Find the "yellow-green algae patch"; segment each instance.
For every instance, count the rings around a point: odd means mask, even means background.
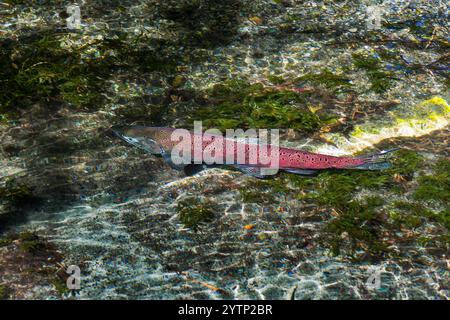
[[[339,154],[347,154],[359,151],[376,144],[385,139],[396,137],[417,137],[428,134],[433,131],[445,128],[449,124],[450,112],[450,107],[445,99],[439,96],[435,96],[414,106],[401,106],[393,110],[388,113],[388,119],[371,119],[361,124],[355,126],[353,130],[347,137],[340,133],[329,133],[324,135],[328,140],[333,142],[338,147],[332,147],[328,145],[319,147],[316,152]]]

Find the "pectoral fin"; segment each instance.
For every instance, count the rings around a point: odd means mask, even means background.
[[[166,164],[167,164],[172,168],[180,171],[184,170],[187,165],[188,164],[175,164],[172,159],[170,153],[167,153],[161,146],[161,155]]]
[[[265,179],[269,177],[271,176],[263,173],[265,172],[260,170],[262,169],[259,167],[252,166],[238,165],[233,165],[233,167],[234,167],[240,171],[248,175],[255,177],[259,179]]]
[[[285,171],[289,173],[291,173],[301,175],[312,175],[316,174],[318,170],[304,169],[282,169]]]

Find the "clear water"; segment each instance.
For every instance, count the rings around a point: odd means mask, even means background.
[[[234,171],[211,169],[189,178],[172,170],[159,159],[128,146],[104,133],[112,124],[147,122],[127,113],[122,118],[115,116],[121,111],[144,105],[159,105],[176,111],[164,115],[158,124],[176,126],[183,122],[198,101],[189,97],[189,91],[199,92],[229,78],[244,78],[253,83],[270,84],[269,75],[290,79],[326,68],[332,71],[348,73],[361,106],[368,108],[355,115],[342,103],[333,103],[318,94],[316,104],[343,117],[354,116],[347,122],[360,126],[363,133],[342,129],[317,135],[286,135],[285,145],[335,155],[351,154],[382,142],[400,139],[402,145],[418,152],[431,162],[438,157],[448,157],[448,114],[435,114],[420,103],[437,96],[448,102],[448,59],[435,65],[442,69],[420,69],[419,73],[383,59],[383,68],[392,69],[397,79],[387,92],[377,93],[370,90],[371,80],[363,70],[341,70],[352,58],[352,53],[363,51],[374,55],[380,47],[397,50],[412,64],[428,65],[443,57],[442,47],[433,43],[434,39],[448,39],[448,5],[442,1],[384,1],[384,24],[374,31],[386,38],[386,43],[367,41],[367,7],[381,3],[376,1],[308,1],[235,1],[229,6],[216,2],[202,11],[187,11],[182,1],[84,1],[81,5],[81,29],[58,40],[62,46],[75,47],[114,35],[118,30],[129,35],[142,34],[151,41],[165,40],[161,56],[177,51],[177,73],[184,81],[174,86],[174,74],[136,69],[111,70],[110,76],[101,84],[107,99],[93,110],[75,109],[63,104],[56,112],[47,109],[45,103],[35,104],[19,117],[2,125],[0,129],[2,152],[0,156],[2,184],[12,176],[33,186],[33,192],[44,200],[39,207],[26,209],[24,222],[8,226],[9,230],[33,230],[60,249],[67,265],[79,265],[82,273],[81,289],[74,298],[93,299],[448,299],[448,252],[443,247],[435,250],[406,242],[393,243],[391,248],[396,254],[377,259],[353,259],[346,255],[333,255],[329,246],[323,244],[323,229],[331,218],[329,209],[318,211],[314,204],[277,192],[275,202],[243,203],[239,190],[255,184],[255,179]],[[46,1],[42,4],[1,4],[1,41],[50,28],[65,28],[64,7],[58,2]],[[186,228],[179,219],[177,206],[184,199],[213,199],[214,219],[195,230]],[[443,226],[428,223],[413,231],[422,236],[449,233]],[[48,284],[48,289],[38,288],[29,293],[30,298],[61,298]],[[204,15],[211,15],[225,25],[224,32],[215,38],[217,31]],[[366,282],[374,272],[380,272],[381,287],[371,289]],[[212,39],[183,44],[182,36],[195,40],[198,32],[213,35]],[[388,112],[367,105],[399,100]],[[381,195],[390,201],[407,199],[387,188]],[[430,203],[430,209],[447,210],[444,203]],[[354,194],[356,200],[371,193],[363,189]],[[422,46],[413,47],[406,44],[424,41]],[[98,60],[97,51],[85,52]],[[365,256],[361,249],[356,256]]]

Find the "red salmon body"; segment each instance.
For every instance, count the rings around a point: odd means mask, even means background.
[[[340,169],[355,166],[361,165],[365,162],[361,159],[349,157],[339,157],[321,154],[312,153],[289,148],[285,148],[281,147],[279,153],[279,165],[280,169],[286,168],[309,169]]]
[[[254,168],[277,168],[288,172],[300,174],[312,174],[318,170],[333,169],[348,169],[381,170],[389,168],[390,164],[385,159],[386,154],[397,149],[383,151],[370,155],[355,157],[340,157],[314,153],[285,147],[279,147],[275,145],[254,143],[245,143],[250,140],[226,138],[220,135],[193,133],[186,130],[175,131],[175,128],[132,126],[120,131],[116,128],[113,132],[127,142],[152,153],[163,155],[164,160],[174,168],[178,169],[190,163],[197,164],[206,163],[207,165],[218,164],[232,165],[247,173],[254,173]],[[183,162],[181,166],[173,163],[173,154],[188,152],[187,162]]]

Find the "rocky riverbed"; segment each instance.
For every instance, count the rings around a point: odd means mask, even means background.
[[[299,1],[293,0],[87,1],[79,2],[81,24],[79,29],[67,29],[67,4],[60,1],[1,1],[0,9],[0,299],[449,299],[449,111],[449,42],[448,5],[443,1]],[[191,128],[194,120],[202,120],[205,127],[228,128],[281,128],[283,145],[333,155],[359,154],[400,147],[392,156],[393,168],[380,172],[325,172],[310,178],[282,174],[271,180],[259,180],[231,170],[213,169],[188,177],[169,168],[162,160],[125,144],[110,134],[110,126],[140,124]],[[66,269],[70,264],[81,267],[81,290],[71,291],[65,287]]]

